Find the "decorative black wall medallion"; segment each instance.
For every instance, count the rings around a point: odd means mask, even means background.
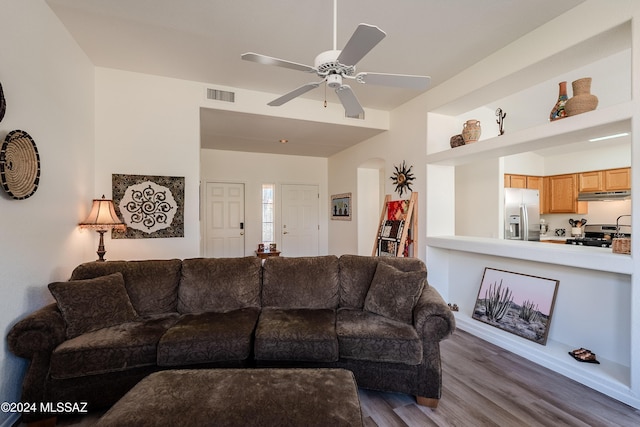
[[[112,232],[112,239],[184,237],[184,177],[112,174],[112,196],[116,212],[127,226],[126,232]]]
[[[40,175],[40,158],[34,141],[27,132],[20,130],[14,130],[7,135],[0,151],[0,177],[3,189],[14,199],[25,199],[33,195],[38,187]]]

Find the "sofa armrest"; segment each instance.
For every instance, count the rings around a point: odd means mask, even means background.
[[[414,319],[414,326],[421,338],[426,341],[440,341],[451,335],[455,329],[455,318],[449,307],[435,288],[427,285],[423,291],[413,311]]]
[[[36,353],[50,353],[61,343],[66,340],[66,326],[63,318],[55,303],[52,303],[32,313],[14,325],[9,332],[7,338],[9,349],[16,355],[23,358],[32,359]]]

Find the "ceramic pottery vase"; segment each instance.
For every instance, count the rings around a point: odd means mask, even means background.
[[[450,139],[450,144],[451,148],[453,148],[464,145],[465,143],[462,135],[460,134],[459,134],[452,136]]]
[[[557,101],[552,110],[549,117],[550,121],[558,120],[567,116],[565,108],[565,105],[568,99],[567,92],[567,81],[559,82],[559,90],[558,97]]]
[[[472,119],[465,122],[463,126],[462,136],[465,144],[476,142],[479,138],[481,134],[481,125],[479,120]]]
[[[567,116],[572,116],[594,110],[598,104],[598,100],[597,96],[590,94],[592,78],[582,78],[572,82],[573,93],[573,97],[568,100],[565,105],[565,109]]]

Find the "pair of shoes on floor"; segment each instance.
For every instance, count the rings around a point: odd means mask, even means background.
[[[599,364],[600,362],[596,360],[596,354],[587,349],[583,348],[580,348],[575,350],[570,351],[569,353],[572,357],[578,361],[588,363],[592,363]]]

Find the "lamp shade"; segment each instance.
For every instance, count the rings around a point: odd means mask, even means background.
[[[82,228],[87,228],[99,230],[106,230],[111,229],[124,230],[126,229],[126,225],[120,221],[116,213],[112,200],[108,199],[103,195],[101,199],[94,199],[91,210],[87,218],[78,225]]]

